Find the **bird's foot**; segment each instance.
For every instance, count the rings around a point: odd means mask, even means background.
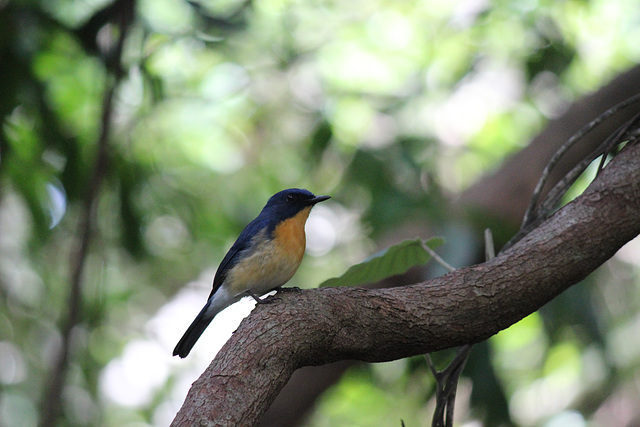
[[[283,299],[279,297],[274,294],[263,298],[259,300],[258,304],[270,304]]]
[[[257,304],[270,304],[278,300],[282,300],[281,299],[275,295],[268,296],[263,298],[260,298],[250,291],[245,292],[255,300]]]

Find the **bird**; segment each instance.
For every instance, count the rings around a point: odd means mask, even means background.
[[[292,278],[301,263],[305,250],[306,243],[305,224],[312,208],[318,203],[332,198],[326,195],[316,196],[306,189],[292,188],[278,192],[271,197],[257,217],[244,228],[219,265],[213,280],[213,287],[206,303],[177,344],[173,352],[173,356],[186,357],[204,331],[219,312],[246,296],[251,296],[258,304],[272,302],[258,297],[279,288]]]

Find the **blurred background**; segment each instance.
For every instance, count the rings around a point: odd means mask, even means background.
[[[315,208],[307,225],[308,254],[290,285],[312,288],[380,249],[406,238],[445,236],[440,254],[457,268],[482,261],[482,229],[492,227],[499,248],[517,230],[533,188],[549,156],[581,126],[640,89],[640,9],[634,0],[457,0],[453,1],[205,0],[0,0],[0,426],[167,426],[193,383],[253,304],[244,300],[219,315],[185,361],[170,357],[173,347],[206,300],[217,265],[242,228],[258,213],[270,195],[284,188],[301,187],[334,199]],[[461,426],[640,426],[640,242],[635,240],[589,278],[532,315],[473,349],[458,392],[456,423]],[[372,365],[349,362],[300,370],[265,417],[264,425],[353,426],[429,426],[433,410],[433,380],[422,357]],[[383,287],[411,283],[443,273],[427,267],[384,282]],[[591,168],[571,192],[575,197],[594,176]],[[444,365],[447,353],[435,357]]]

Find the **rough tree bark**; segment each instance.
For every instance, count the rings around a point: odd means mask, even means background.
[[[483,218],[498,219],[504,224],[511,224],[514,228],[520,225],[532,192],[544,168],[557,149],[583,126],[609,108],[635,94],[640,92],[640,66],[636,66],[617,76],[597,91],[577,101],[563,114],[550,122],[524,149],[505,161],[495,172],[484,177],[459,196],[450,208],[455,213],[467,216],[470,212],[481,213]],[[319,394],[338,381],[341,376],[356,361],[343,361],[334,364],[298,369],[259,423],[261,427],[290,426],[299,425]],[[554,184],[599,144],[605,138],[612,133],[635,113],[632,108],[618,114],[603,123],[593,132],[589,134],[565,156],[550,178],[550,184]],[[378,242],[382,248],[405,238],[431,235],[433,231],[427,222],[405,224],[393,231],[386,241]],[[393,285],[416,283],[423,270],[413,269],[408,274],[393,278]],[[379,287],[389,287],[388,281],[384,281]]]
[[[194,383],[182,407],[173,422],[172,426],[215,425],[255,425],[294,371],[303,366],[318,365],[346,359],[355,359],[371,362],[386,361],[434,351],[462,344],[482,341],[533,312],[562,292],[585,277],[613,255],[620,247],[640,233],[640,144],[626,149],[611,162],[582,195],[561,209],[514,246],[489,262],[462,269],[430,281],[400,288],[369,290],[358,288],[326,288],[283,294],[281,303],[259,306],[246,318],[200,378]]]

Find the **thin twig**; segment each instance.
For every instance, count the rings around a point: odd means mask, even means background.
[[[493,237],[491,230],[488,228],[484,230],[485,246],[485,260],[487,261],[491,260],[496,257],[495,256],[495,247]]]
[[[603,168],[606,160],[612,149],[618,146],[624,140],[636,141],[640,127],[639,120],[640,122],[640,113],[639,113],[621,127],[617,133],[615,138],[611,140],[609,144],[605,147],[604,152],[595,175],[599,175]]]
[[[442,371],[437,370],[429,354],[425,355],[426,362],[432,373],[436,382],[435,396],[436,400],[436,405],[432,420],[432,427],[452,427],[454,417],[455,399],[460,376],[468,359],[471,345],[467,344],[458,349],[456,355],[449,365]],[[495,251],[492,234],[490,230],[486,229],[484,234],[485,236],[485,248],[487,261],[495,257]],[[436,252],[423,243],[424,249],[441,265],[451,272],[456,269],[442,259]]]
[[[454,267],[449,264],[442,258],[432,249],[423,241],[422,242],[422,247],[431,255],[434,260],[450,272],[454,271],[455,269]]]
[[[77,248],[72,252],[71,259],[69,299],[67,316],[61,328],[62,338],[62,344],[50,374],[42,401],[40,425],[44,427],[52,427],[58,425],[61,412],[63,390],[70,357],[71,338],[74,328],[81,322],[82,296],[82,280],[95,220],[95,213],[101,185],[107,169],[108,157],[108,144],[110,136],[114,93],[122,77],[122,71],[119,64],[128,28],[132,20],[133,4],[135,0],[131,0],[126,9],[121,11],[120,22],[120,31],[115,50],[115,54],[118,64],[113,71],[114,78],[105,91],[102,104],[101,127],[97,142],[97,150],[93,172],[87,191],[81,215],[80,226],[81,233]]]
[[[454,418],[455,399],[459,382],[459,379],[466,364],[472,346],[471,344],[467,344],[459,348],[457,354],[452,363],[453,368],[448,376],[447,387],[448,392],[447,395],[447,406],[445,427],[452,427]]]
[[[640,113],[624,124],[608,137],[594,150],[580,162],[559,181],[548,194],[537,210],[536,217],[546,218],[557,206],[560,200],[578,178],[597,157],[602,156],[600,164],[598,168],[597,174],[599,174],[604,164],[606,158],[613,148],[629,138],[629,130],[632,126],[637,125],[638,118]]]
[[[636,103],[640,102],[640,94],[637,94],[606,111],[595,119],[582,128],[560,147],[560,149],[554,154],[545,168],[537,185],[534,191],[528,208],[523,219],[522,228],[526,227],[532,219],[532,215],[536,212],[535,208],[543,188],[548,180],[550,173],[554,168],[565,153],[574,145],[605,120],[622,110]]]
[[[432,427],[453,427],[455,400],[459,379],[466,363],[472,346],[471,344],[466,344],[458,349],[456,355],[452,361],[444,370],[439,372],[436,368],[429,354],[425,355],[427,363],[436,381],[436,405],[432,420]],[[495,257],[495,250],[493,236],[490,229],[485,229],[484,235],[485,239],[485,248],[486,260],[489,261]],[[426,250],[441,264],[453,271],[452,267],[438,256],[434,251],[424,245]]]
[[[578,178],[595,159],[602,155],[597,174],[601,170],[608,155],[614,147],[627,140],[632,141],[637,140],[640,114],[635,116],[607,138],[594,150],[575,166],[560,180],[553,187],[547,194],[542,202],[538,203],[540,194],[549,176],[550,172],[564,153],[590,131],[612,115],[635,103],[640,102],[640,94],[626,100],[607,111],[591,122],[570,138],[554,155],[545,169],[532,196],[529,207],[525,215],[521,228],[511,240],[503,246],[501,251],[508,249],[539,225],[556,209],[561,199]]]
[[[467,360],[472,345],[467,344],[459,348],[454,358],[448,366],[441,371],[437,370],[429,354],[424,355],[427,363],[436,381],[436,406],[432,420],[432,427],[451,427],[453,424],[453,413],[458,382]]]

